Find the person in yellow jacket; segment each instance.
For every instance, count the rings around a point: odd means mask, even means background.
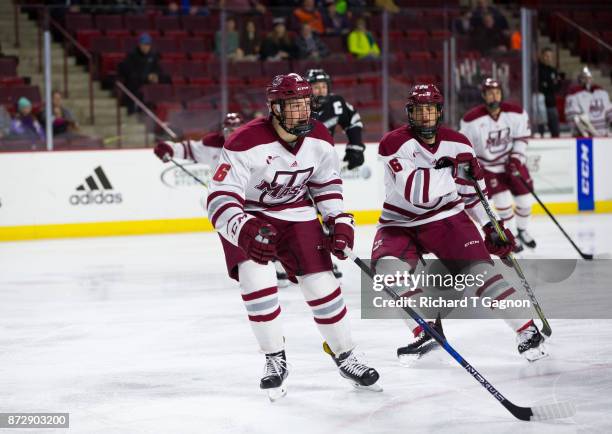
[[[349,52],[357,58],[359,59],[368,58],[378,58],[380,55],[380,49],[371,32],[367,30],[365,19],[361,18],[357,19],[355,29],[349,33],[347,43]]]

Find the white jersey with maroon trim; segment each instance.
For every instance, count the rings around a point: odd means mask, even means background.
[[[530,124],[528,115],[520,106],[505,102],[501,102],[500,107],[501,111],[496,120],[491,116],[484,104],[476,107],[466,113],[460,123],[460,132],[466,136],[472,144],[475,152],[483,168],[491,172],[498,173],[504,172],[507,161],[511,155],[526,163],[526,153],[527,141],[531,134]]]
[[[165,142],[172,147],[174,158],[188,160],[207,165],[213,169],[217,166],[220,154],[225,140],[223,134],[219,132],[214,132],[206,135],[200,140],[187,140],[180,142]]]
[[[609,95],[607,91],[596,85],[592,85],[590,91],[583,86],[575,86],[570,89],[565,101],[565,115],[567,120],[573,124],[573,117],[586,114],[599,136],[609,136],[609,130],[608,125],[612,120],[612,108]]]
[[[476,194],[475,188],[469,183],[461,179],[454,179],[452,167],[435,169],[437,162],[444,157],[455,158],[458,154],[465,153],[475,155],[469,140],[460,133],[444,127],[438,129],[435,143],[429,146],[417,139],[409,127],[405,126],[385,134],[379,145],[379,154],[385,165],[385,188],[386,196],[378,226],[398,226],[411,227],[443,219],[465,211],[482,227],[488,220],[486,213]],[[482,190],[487,190],[483,179],[479,183]]]
[[[324,125],[314,120],[314,130],[307,135],[297,140],[293,146],[283,141],[276,133],[270,119],[258,118],[237,129],[224,145],[218,165],[209,187],[208,204],[208,215],[216,230],[229,241],[237,246],[237,236],[242,225],[253,216],[245,212],[261,212],[274,218],[289,221],[308,221],[317,218],[317,213],[312,203],[313,199],[324,219],[340,214],[343,208],[342,183],[338,156],[333,146],[333,140]]]

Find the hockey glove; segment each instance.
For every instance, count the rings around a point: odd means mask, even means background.
[[[455,158],[449,157],[443,157],[438,160],[435,168],[440,169],[446,167],[452,167],[453,169],[452,174],[453,178],[458,178],[470,182],[474,180],[480,180],[484,178],[484,171],[478,162],[477,158],[469,153],[460,153]]]
[[[346,147],[345,155],[343,161],[348,162],[348,170],[351,170],[362,165],[364,162],[364,155],[365,145],[361,143],[357,144],[353,144],[349,143]]]
[[[276,255],[276,246],[275,244],[278,234],[277,230],[271,225],[256,218],[251,218],[241,227],[238,239],[238,246],[242,248],[249,258],[260,264],[267,264],[267,262],[274,259]]]
[[[506,169],[510,176],[510,185],[517,181],[520,185],[520,181],[513,178],[517,177],[521,177],[526,182],[530,189],[533,189],[533,182],[531,178],[528,170],[526,166],[518,157],[511,155],[506,165]]]
[[[175,155],[172,148],[168,143],[164,142],[158,142],[154,149],[154,152],[157,157],[164,162],[166,162]]]
[[[325,222],[330,231],[328,242],[328,249],[332,254],[340,259],[346,259],[347,257],[344,252],[347,247],[352,249],[354,244],[354,224],[353,215],[345,213],[341,213],[334,217],[331,217]]]
[[[516,245],[514,237],[510,230],[504,227],[502,221],[498,221],[499,224],[507,240],[506,242],[502,241],[491,222],[487,223],[483,228],[485,235],[485,246],[491,255],[495,255],[503,259],[509,255],[514,249]]]

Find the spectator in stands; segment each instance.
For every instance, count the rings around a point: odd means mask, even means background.
[[[366,27],[366,22],[364,18],[358,18],[356,21],[355,29],[349,33],[347,40],[348,50],[352,55],[359,59],[367,59],[378,58],[380,55],[380,49],[371,32],[368,31]]]
[[[261,44],[262,43],[261,38],[256,28],[254,21],[248,20],[245,24],[244,30],[241,34],[240,41],[240,47],[244,54],[243,60],[255,61],[259,59]]]
[[[540,59],[538,66],[538,87],[539,91],[544,97],[547,119],[548,128],[552,137],[559,137],[560,133],[559,129],[559,115],[557,110],[556,101],[557,94],[560,90],[563,79],[563,75],[557,70],[553,51],[551,47],[546,47],[541,50]],[[540,135],[544,132],[540,130]]]
[[[302,59],[319,60],[322,58],[327,57],[330,53],[328,47],[323,43],[319,37],[311,28],[309,24],[303,24],[300,33],[296,39],[297,54],[297,58]]]
[[[52,121],[53,135],[55,136],[64,135],[68,133],[76,132],[78,129],[78,124],[72,112],[64,106],[62,93],[55,89],[52,93]],[[46,113],[43,113],[42,122],[45,123],[46,119]]]
[[[17,109],[17,113],[11,124],[10,135],[11,138],[38,140],[43,140],[45,137],[44,129],[32,111],[32,105],[29,99],[22,97],[18,100]]]
[[[286,30],[285,21],[281,16],[273,20],[273,29],[263,41],[260,54],[262,60],[272,61],[287,60],[295,56],[296,47],[293,40]]]
[[[493,15],[488,13],[483,16],[482,25],[479,27],[474,27],[471,32],[472,44],[473,49],[479,51],[484,56],[490,55],[496,51],[507,51],[508,47],[508,39],[503,32],[500,32],[495,29],[495,23]]]
[[[7,110],[4,105],[0,105],[0,139],[9,135],[11,129],[12,119],[10,114]]]
[[[243,56],[243,52],[239,45],[240,36],[236,28],[236,22],[234,18],[230,17],[226,19],[225,34],[226,32],[226,51],[227,57],[231,60],[240,60]],[[220,29],[215,35],[215,54],[220,58],[222,51],[222,34]]]
[[[295,9],[293,12],[294,17],[296,18],[300,25],[306,24],[310,25],[312,31],[318,34],[323,34],[325,31],[323,22],[323,18],[319,10],[318,11],[315,4],[315,0],[303,0],[301,7]]]
[[[485,20],[485,16],[489,14],[492,15],[494,22],[493,29],[504,34],[507,38],[509,35],[509,28],[508,21],[501,11],[495,7],[491,5],[489,0],[478,0],[476,6],[472,9],[470,19],[470,27],[473,29],[482,28]]]
[[[119,65],[118,70],[119,76],[129,90],[133,93],[140,99],[142,99],[141,87],[146,84],[165,83],[170,82],[169,78],[163,73],[159,60],[159,54],[152,50],[152,37],[147,33],[142,33],[139,37],[138,42],[138,46],[134,48]],[[129,113],[134,113],[137,107],[129,97],[127,103]]]
[[[349,32],[349,25],[347,17],[338,13],[336,4],[334,0],[325,0],[325,7],[323,17],[323,21],[325,30],[325,34],[336,36],[346,36]]]
[[[376,6],[391,13],[397,13],[400,11],[399,7],[395,4],[394,0],[375,0],[375,6]]]
[[[266,8],[262,2],[254,0],[219,0],[219,7],[224,7],[229,11],[241,14],[262,14],[262,15],[266,13]]]

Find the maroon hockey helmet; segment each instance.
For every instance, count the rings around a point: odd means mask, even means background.
[[[489,77],[484,80],[481,84],[481,94],[484,100],[487,90],[495,89],[499,89],[502,95],[503,100],[503,89],[501,83],[497,80]],[[501,101],[497,101],[487,102],[485,99],[485,104],[489,110],[495,110],[499,108]]]
[[[226,114],[223,123],[223,135],[226,137],[243,124],[243,120],[240,114],[235,112],[231,112]]]
[[[425,139],[429,139],[434,137],[441,122],[443,113],[444,97],[437,87],[433,84],[417,84],[412,87],[409,94],[405,109],[411,129],[415,131],[417,135]],[[434,125],[426,126],[419,122],[415,117],[415,107],[418,105],[427,105],[432,104],[436,105],[437,111],[437,118]]]
[[[287,120],[285,110],[286,102],[290,100],[308,99],[306,102],[310,109],[310,101],[312,94],[312,89],[309,83],[303,77],[296,73],[291,73],[284,75],[277,75],[266,89],[267,99],[270,106],[271,113],[279,122],[282,128],[290,134],[297,136],[303,136],[309,133],[314,127],[310,120],[310,115],[305,122],[301,122],[291,127],[287,127]],[[278,105],[278,113],[275,112],[273,105]]]

